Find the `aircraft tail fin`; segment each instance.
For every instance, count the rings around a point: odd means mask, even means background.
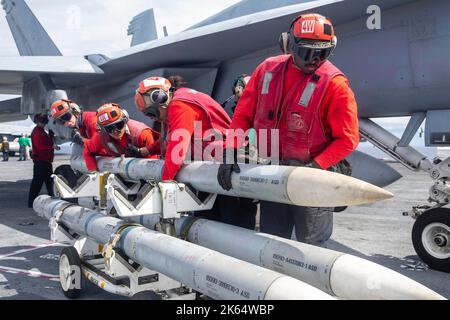
[[[6,18],[19,52],[21,56],[61,56],[61,53],[24,0],[2,0],[1,3],[6,13]]]
[[[152,8],[141,13],[133,18],[129,25],[128,30],[128,35],[133,35],[131,46],[135,46],[139,44],[154,40],[158,38],[156,26],[154,12]]]

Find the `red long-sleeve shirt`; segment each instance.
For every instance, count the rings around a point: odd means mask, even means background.
[[[201,135],[207,130],[212,128],[204,111],[199,107],[193,104],[177,100],[172,102],[168,110],[167,126],[169,131],[169,135],[165,155],[165,163],[162,178],[164,180],[173,180],[181,167],[186,157],[187,151],[191,145],[191,150],[195,147],[192,143],[192,137],[196,129],[195,124],[201,122],[202,126]],[[176,138],[177,130],[181,129],[190,135],[189,136]],[[195,153],[192,151],[192,157]]]
[[[115,156],[115,153],[110,150],[107,145],[103,145],[101,134],[107,134],[98,132],[90,139],[86,139],[84,145],[84,157],[87,167],[89,171],[98,171],[96,159],[96,155],[105,155],[104,152],[108,156]],[[160,149],[153,145],[160,142],[154,142],[154,132],[150,129],[146,129],[141,132],[138,139],[138,145],[135,147],[141,148],[145,147],[150,150]],[[126,150],[128,145],[128,137],[125,133],[122,138],[118,143],[122,148],[122,149]],[[147,158],[153,158],[156,156],[154,154],[150,154]]]
[[[45,131],[43,127],[37,126],[33,129],[31,134],[32,150],[32,158],[34,161],[38,161],[53,162],[54,156],[54,144],[52,139]]]
[[[99,131],[98,127],[97,126],[97,113],[95,112],[88,112],[84,111],[81,115],[80,123],[81,122],[80,128],[80,132],[83,137],[88,139],[94,136],[95,133]]]
[[[357,107],[354,95],[345,77],[341,76],[336,76],[331,81],[320,106],[320,114],[325,131],[331,131],[332,142],[323,152],[314,159],[321,168],[326,169],[342,160],[355,150],[359,142]],[[258,87],[258,82],[264,75],[260,66],[255,71],[245,89],[238,103],[232,120],[231,129],[240,129],[247,130],[253,127],[254,120],[259,93]],[[303,73],[291,63],[289,63],[285,74],[283,96],[282,101],[293,85],[303,77]],[[286,118],[280,120],[280,126],[285,125]],[[280,145],[284,142],[280,140]]]

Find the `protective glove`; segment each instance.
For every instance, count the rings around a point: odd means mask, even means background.
[[[304,167],[319,169],[322,169],[314,160],[304,165]]]
[[[217,178],[220,185],[224,190],[228,191],[232,189],[232,187],[231,176],[233,172],[238,173],[240,173],[240,169],[239,164],[235,163],[233,164],[222,164],[219,166]]]
[[[83,146],[84,145],[84,141],[85,139],[78,130],[74,129],[72,133],[72,142],[79,145]]]
[[[224,190],[228,191],[232,189],[231,176],[233,172],[240,173],[240,168],[237,162],[237,150],[233,148],[229,148],[224,150],[223,159],[223,164],[220,165],[218,170],[217,179],[219,184]],[[227,159],[227,155],[232,155],[232,159]]]
[[[136,158],[141,156],[139,148],[131,144],[128,144],[127,151],[127,152],[131,158],[132,157]]]

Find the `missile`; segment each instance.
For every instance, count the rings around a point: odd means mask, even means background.
[[[55,133],[55,137],[61,140],[62,141],[71,141],[72,137],[73,128],[67,127],[63,125],[62,125],[55,120],[53,118],[49,117],[49,123],[47,124],[47,128]]]
[[[342,299],[375,300],[381,299],[392,300],[440,300],[445,298],[419,283],[388,268],[355,256],[278,237],[208,220],[185,217],[176,221],[175,227],[178,235],[191,242],[253,264],[285,274],[309,284],[323,291]],[[143,222],[148,224],[151,229],[156,220],[151,216],[143,218]]]
[[[300,167],[269,165],[239,164],[241,170],[239,174],[232,173],[232,184],[233,188],[229,191],[224,190],[219,184],[216,178],[219,166],[217,163],[200,161],[186,164],[182,167],[176,177],[177,182],[188,184],[199,191],[211,193],[255,199],[301,206],[322,207],[331,207],[366,204],[394,197],[392,193],[368,183],[348,176],[328,171],[310,168]],[[141,180],[152,181],[161,181],[162,172],[164,165],[164,160],[158,160],[131,158],[106,158],[98,157],[97,162],[99,170],[121,175],[125,179],[137,181]],[[73,169],[84,173],[88,172],[82,155],[72,155],[71,165]]]
[[[121,238],[116,247],[122,250],[130,259],[150,269],[164,274],[214,299],[253,300],[302,300],[306,299],[333,300],[334,298],[314,287],[291,277],[264,268],[185,241],[165,234],[150,230],[141,226],[129,225],[124,221],[113,217],[103,215],[91,210],[71,204],[67,202],[47,196],[39,196],[33,203],[34,210],[42,217],[49,219],[57,217],[58,221],[74,232],[88,237],[102,244],[108,243],[120,229]]]

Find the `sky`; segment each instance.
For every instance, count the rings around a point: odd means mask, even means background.
[[[238,0],[216,0],[212,1],[196,0],[177,0],[165,1],[143,0],[129,0],[125,2],[117,0],[67,0],[63,1],[51,0],[25,0],[29,6],[62,53],[69,56],[109,52],[124,49],[130,46],[131,37],[127,36],[128,25],[134,16],[147,9],[154,8],[156,22],[159,36],[163,36],[163,26],[167,26],[169,34],[177,33],[240,1]],[[0,17],[0,56],[16,56],[18,52],[6,21],[3,10],[1,10]]]
[[[177,0],[165,1],[143,0],[130,0],[126,2],[115,0],[67,0],[63,1],[51,0],[25,0],[29,6],[62,53],[67,56],[76,56],[97,53],[107,53],[130,47],[131,37],[127,36],[128,25],[133,17],[145,10],[153,8],[159,37],[163,36],[163,26],[166,26],[169,34],[177,33],[240,1],[238,0],[216,0],[212,1],[196,0]],[[5,13],[1,9],[0,18],[0,56],[15,56],[19,55],[5,17]],[[401,136],[409,117],[389,118],[376,120],[378,123],[398,136]],[[417,134],[413,141],[414,145],[423,145]],[[27,120],[16,124],[31,125],[31,121]],[[8,99],[12,96],[0,95],[0,100]]]
[[[216,0],[207,2],[203,0],[177,0],[165,1],[143,0],[129,0],[125,2],[117,0],[67,0],[63,1],[51,0],[26,0],[26,2],[64,56],[77,56],[98,53],[107,53],[128,48],[131,42],[131,36],[127,36],[127,28],[133,17],[148,9],[153,8],[159,37],[163,37],[163,26],[166,26],[169,34],[177,33],[240,1],[238,0]],[[0,56],[19,56],[18,51],[6,20],[4,11],[0,6]],[[13,122],[14,125],[32,125],[31,119],[21,122]],[[0,100],[10,99],[14,96],[0,94]]]

